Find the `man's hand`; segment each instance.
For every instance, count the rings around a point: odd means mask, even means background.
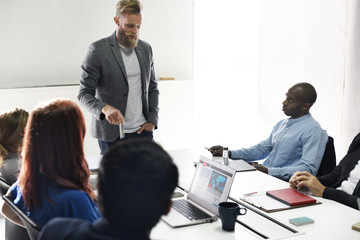
[[[137,132],[137,134],[140,134],[145,130],[149,132],[150,132],[154,131],[155,127],[155,125],[153,123],[149,122],[145,122],[140,128]]]
[[[253,166],[258,170],[267,174],[268,174],[268,170],[264,165],[255,163],[250,164]]]
[[[294,173],[291,177],[289,181],[290,187],[295,188],[293,189],[297,189],[297,186],[299,182],[296,180],[301,174],[301,173],[302,172],[298,171]]]
[[[102,110],[102,113],[104,113],[106,120],[111,124],[117,125],[122,124],[123,124],[125,119],[119,110],[109,105],[105,105]]]
[[[294,173],[289,182],[291,187],[295,188],[299,190],[303,187],[307,188],[311,191],[314,196],[322,197],[325,187],[319,181],[315,176],[305,171],[301,172],[298,172]]]
[[[211,153],[213,156],[223,156],[223,147],[220,145],[215,145],[217,146],[212,146],[212,147],[208,149]]]

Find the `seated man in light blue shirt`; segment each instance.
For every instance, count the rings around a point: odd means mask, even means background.
[[[267,139],[252,147],[229,151],[229,157],[234,160],[242,159],[248,162],[265,159],[264,164],[253,164],[258,170],[287,181],[288,181],[294,172],[299,171],[307,171],[315,175],[319,168],[325,149],[328,138],[327,134],[309,112],[311,106],[315,103],[317,96],[315,89],[310,83],[298,83],[289,89],[286,94],[286,98],[283,104],[283,110],[285,114],[290,117],[279,122],[275,125],[270,135]],[[221,156],[223,151],[223,147],[219,145],[210,148],[211,153],[216,156]]]

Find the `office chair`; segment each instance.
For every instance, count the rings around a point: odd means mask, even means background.
[[[318,171],[316,176],[320,176],[325,175],[333,171],[336,165],[336,158],[334,144],[334,139],[330,136],[329,135],[328,139],[323,157]]]
[[[5,217],[5,240],[30,240],[29,236],[26,230],[26,228],[20,226],[14,223]],[[10,183],[7,182],[4,178],[0,176],[0,192],[1,196],[5,195],[10,187]]]
[[[33,240],[37,240],[39,234],[41,230],[41,227],[35,223],[23,212],[13,203],[13,198],[10,196],[8,196],[4,195],[3,198],[4,200],[9,206],[17,215],[21,220],[26,227],[26,230],[28,234],[29,239]]]

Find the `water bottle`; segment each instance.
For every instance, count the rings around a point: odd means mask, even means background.
[[[223,150],[223,161],[224,165],[229,165],[228,152],[228,147],[224,147]]]

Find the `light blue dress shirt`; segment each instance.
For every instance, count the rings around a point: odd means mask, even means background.
[[[294,172],[299,171],[307,171],[314,175],[316,175],[322,160],[328,138],[326,131],[322,129],[318,122],[310,114],[294,119],[285,119],[277,123],[274,127],[269,138],[252,147],[244,149],[234,150],[231,151],[231,159],[242,159],[246,161],[250,161],[266,159],[263,163],[264,166],[268,168],[268,173],[271,175],[279,178],[288,181]]]

